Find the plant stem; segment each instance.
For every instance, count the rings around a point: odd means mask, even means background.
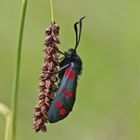
[[[51,18],[52,24],[54,21],[54,17],[53,8],[53,4],[52,0],[50,0],[51,13]]]
[[[1,103],[0,104],[0,114],[4,117],[6,122],[5,131],[5,139],[3,140],[9,140],[9,139],[11,135],[11,112],[9,108],[5,105]]]
[[[11,140],[15,140],[16,138],[16,125],[17,119],[16,121],[17,111],[17,103],[18,95],[19,79],[20,70],[21,54],[22,42],[23,34],[25,19],[26,10],[27,6],[27,0],[22,0],[22,4],[21,13],[20,22],[19,35],[17,49],[16,64],[15,73],[13,86],[12,99],[12,124],[11,133],[12,137],[11,135]]]
[[[6,121],[5,132],[5,140],[11,140],[11,114],[10,114],[6,117]]]

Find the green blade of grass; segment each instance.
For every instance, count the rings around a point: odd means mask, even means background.
[[[17,49],[16,64],[15,73],[13,86],[12,97],[12,124],[11,128],[12,126],[11,130],[12,130],[11,136],[11,140],[15,140],[16,138],[16,126],[17,118],[16,120],[17,112],[17,103],[18,95],[19,79],[20,70],[21,54],[22,44],[23,34],[24,28],[25,18],[27,6],[27,0],[22,0],[21,14],[20,21],[19,33],[18,44]]]

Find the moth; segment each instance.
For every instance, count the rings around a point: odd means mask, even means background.
[[[76,51],[80,41],[81,36],[82,24],[82,20],[86,17],[82,17],[79,21],[74,24],[75,33],[76,35],[76,41],[75,48],[71,48],[67,51],[63,53],[63,52],[60,51],[60,53],[64,55],[64,59],[60,62],[60,70],[59,68],[58,76],[60,80],[58,84],[58,90],[50,106],[48,113],[48,119],[50,123],[54,123],[59,121],[67,117],[72,110],[76,99],[76,91],[78,78],[81,73],[82,69],[82,61],[78,54],[77,55],[77,51]],[[79,24],[79,29],[78,27]]]

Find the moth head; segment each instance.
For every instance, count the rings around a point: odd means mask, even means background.
[[[69,59],[73,57],[76,53],[76,50],[72,48],[71,48],[66,52],[65,53],[65,57]]]

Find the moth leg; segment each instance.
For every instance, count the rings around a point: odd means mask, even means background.
[[[48,72],[48,74],[54,74],[58,73],[62,71],[70,65],[68,64],[64,66],[57,71],[55,72]]]
[[[65,54],[63,52],[56,48],[57,52],[63,55],[64,57]]]
[[[66,57],[62,57],[60,58],[54,60],[60,60],[61,61]]]
[[[64,66],[57,71],[60,72],[69,66],[69,64],[68,64]]]
[[[58,59],[58,60],[62,61],[65,57],[62,57]]]

